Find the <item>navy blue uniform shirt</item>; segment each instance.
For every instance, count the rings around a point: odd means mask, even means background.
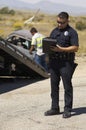
[[[60,29],[56,28],[51,32],[50,37],[54,39],[57,39],[58,46],[59,45],[63,47],[66,47],[74,45],[77,46],[79,46],[78,39],[78,35],[76,31],[71,27],[69,25],[64,29]]]

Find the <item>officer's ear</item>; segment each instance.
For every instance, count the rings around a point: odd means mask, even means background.
[[[68,19],[68,22],[70,22],[70,19]]]

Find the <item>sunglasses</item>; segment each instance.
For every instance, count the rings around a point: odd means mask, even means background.
[[[58,24],[65,24],[67,22],[63,22],[57,21]]]

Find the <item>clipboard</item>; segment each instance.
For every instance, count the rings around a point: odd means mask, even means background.
[[[49,37],[45,38],[44,37],[42,42],[43,44],[42,45],[43,49],[43,53],[49,53],[53,51],[50,50],[50,46],[56,46],[57,42],[57,40],[55,39],[53,39]]]

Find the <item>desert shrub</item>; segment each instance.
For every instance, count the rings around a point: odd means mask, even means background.
[[[9,12],[9,8],[7,7],[2,7],[4,8],[0,9],[0,13],[3,14],[7,14]]]
[[[3,36],[4,35],[4,31],[2,30],[0,30],[0,36]]]
[[[86,29],[86,23],[81,21],[75,23],[77,24],[75,25],[76,29],[81,31]]]
[[[15,13],[15,11],[13,9],[11,10],[10,11],[8,7],[4,7],[0,9],[0,14],[9,14],[14,15]]]
[[[23,24],[20,22],[16,22],[16,24],[15,22],[13,26],[15,29],[16,30],[22,29]]]
[[[15,11],[13,10],[9,10],[9,12],[8,13],[12,15],[15,15]]]

